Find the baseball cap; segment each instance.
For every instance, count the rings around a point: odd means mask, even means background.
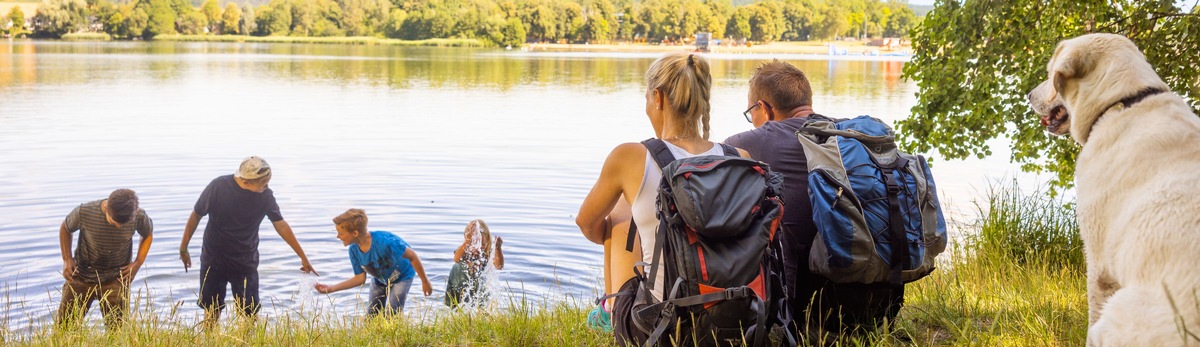
[[[271,170],[269,165],[263,158],[256,156],[249,156],[244,159],[235,175],[236,177],[249,180],[257,179],[271,174]]]

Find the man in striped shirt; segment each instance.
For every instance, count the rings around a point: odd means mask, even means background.
[[[57,325],[80,322],[94,301],[99,300],[107,329],[114,329],[121,324],[128,306],[129,285],[146,259],[152,241],[153,223],[144,210],[138,207],[138,198],[133,190],[117,189],[106,199],[83,203],[72,210],[60,227],[60,243],[64,266],[62,274],[66,280],[62,290],[63,296],[55,321]],[[132,252],[132,237],[136,231],[141,237],[136,259],[131,262]],[[72,257],[72,234],[78,231],[78,246]]]

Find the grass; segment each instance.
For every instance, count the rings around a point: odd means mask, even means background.
[[[265,43],[299,43],[332,44],[377,45],[448,47],[486,47],[485,42],[475,39],[440,39],[410,40],[388,39],[373,37],[308,37],[274,36],[221,35],[157,35],[154,40],[161,41],[208,42],[242,42]]]
[[[978,220],[965,227],[967,235],[939,259],[941,267],[931,275],[906,286],[906,305],[895,322],[881,331],[823,342],[835,346],[961,346],[1077,346],[1085,342],[1087,321],[1084,266],[1071,204],[1046,197],[1044,190],[1023,193],[1015,185],[991,189],[988,198],[978,205]],[[0,332],[0,345],[60,346],[65,345],[151,345],[174,346],[211,345],[383,345],[428,346],[615,346],[612,337],[586,329],[587,304],[557,303],[536,304],[513,298],[508,310],[485,309],[470,313],[437,314],[410,312],[408,318],[339,318],[304,313],[283,313],[269,323],[236,320],[224,323],[216,332],[204,333],[178,321],[177,315],[139,311],[123,328],[108,334],[95,327],[55,332],[48,327],[38,328],[30,335],[19,336],[8,331]]]
[[[106,33],[100,33],[87,32],[83,33],[70,33],[62,35],[61,38],[62,40],[71,41],[111,41],[112,37]]]

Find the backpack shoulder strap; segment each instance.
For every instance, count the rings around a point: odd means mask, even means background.
[[[741,156],[736,147],[731,146],[723,143],[717,143],[723,148],[724,154],[724,155],[728,156],[739,157]]]
[[[650,155],[652,155],[654,159],[659,166],[660,169],[664,168],[676,159],[674,158],[669,149],[661,139],[651,138],[641,142],[648,150]]]

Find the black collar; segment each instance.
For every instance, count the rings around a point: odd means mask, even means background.
[[[1108,108],[1115,106],[1119,103],[1125,108],[1129,108],[1134,104],[1141,101],[1147,97],[1158,94],[1166,92],[1168,90],[1155,87],[1148,87],[1135,94],[1119,100]]]
[[[1156,87],[1147,87],[1137,93],[1119,100],[1103,110],[1092,123],[1088,132],[1089,136],[1097,122],[1110,110],[1119,106],[1123,109],[1128,108],[1150,96],[1167,92],[1170,90]]]

